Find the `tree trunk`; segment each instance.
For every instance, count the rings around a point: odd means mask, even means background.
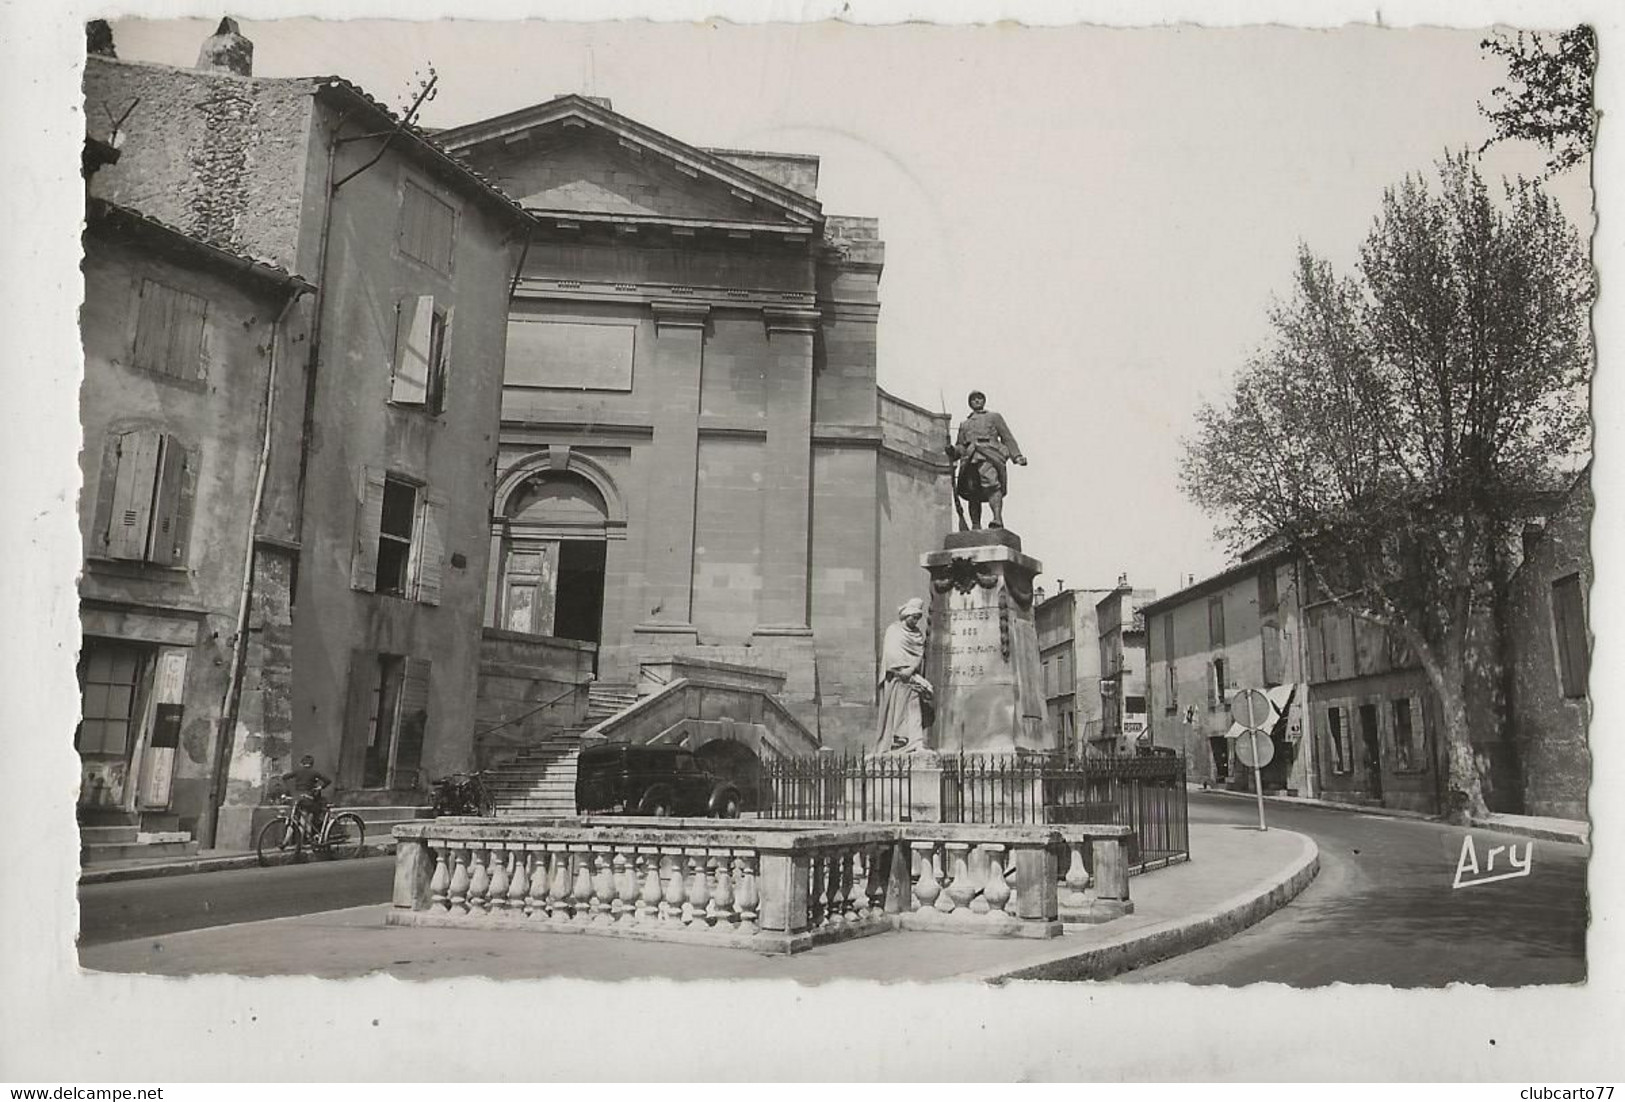
[[[1451,821],[1460,823],[1488,814],[1479,769],[1472,744],[1465,692],[1465,657],[1463,645],[1453,641],[1438,648],[1446,653],[1439,654],[1433,647],[1424,647],[1419,653],[1422,664],[1440,703],[1446,770],[1446,788],[1442,813]]]

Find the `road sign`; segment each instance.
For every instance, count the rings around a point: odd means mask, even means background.
[[[1259,689],[1248,688],[1240,691],[1233,696],[1230,703],[1230,710],[1233,720],[1244,728],[1255,730],[1265,730],[1271,725],[1274,715],[1274,711],[1265,693]]]
[[[1239,735],[1235,744],[1236,757],[1248,768],[1260,769],[1270,764],[1274,756],[1274,742],[1268,735],[1253,730]]]

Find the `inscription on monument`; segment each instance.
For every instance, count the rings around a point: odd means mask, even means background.
[[[945,640],[949,675],[954,681],[975,679],[984,680],[1006,673],[1008,664],[1001,654],[998,613],[995,607],[981,605],[956,607],[951,604],[937,609],[932,621],[932,630]]]

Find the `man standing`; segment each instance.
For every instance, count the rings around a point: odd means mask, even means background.
[[[968,400],[972,411],[960,425],[956,444],[951,456],[959,461],[955,492],[969,504],[970,519],[972,528],[981,528],[982,502],[987,502],[991,509],[990,529],[1003,528],[1002,503],[1007,490],[1006,462],[1011,461],[1024,466],[1028,463],[1009,428],[1000,414],[986,410],[986,397],[980,390],[970,392]]]

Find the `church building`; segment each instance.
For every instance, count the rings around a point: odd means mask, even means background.
[[[530,108],[434,134],[434,140],[519,202],[534,219],[510,305],[485,610],[486,627],[594,643],[599,684],[631,686],[643,661],[680,656],[775,670],[788,675],[782,699],[827,746],[854,749],[873,741],[877,642],[899,603],[924,591],[921,551],[940,545],[952,517],[946,456],[948,419],[889,395],[876,384],[876,342],[883,249],[875,219],[826,215],[817,197],[818,159],[812,156],[695,148],[615,112],[606,100],[568,94]]]

